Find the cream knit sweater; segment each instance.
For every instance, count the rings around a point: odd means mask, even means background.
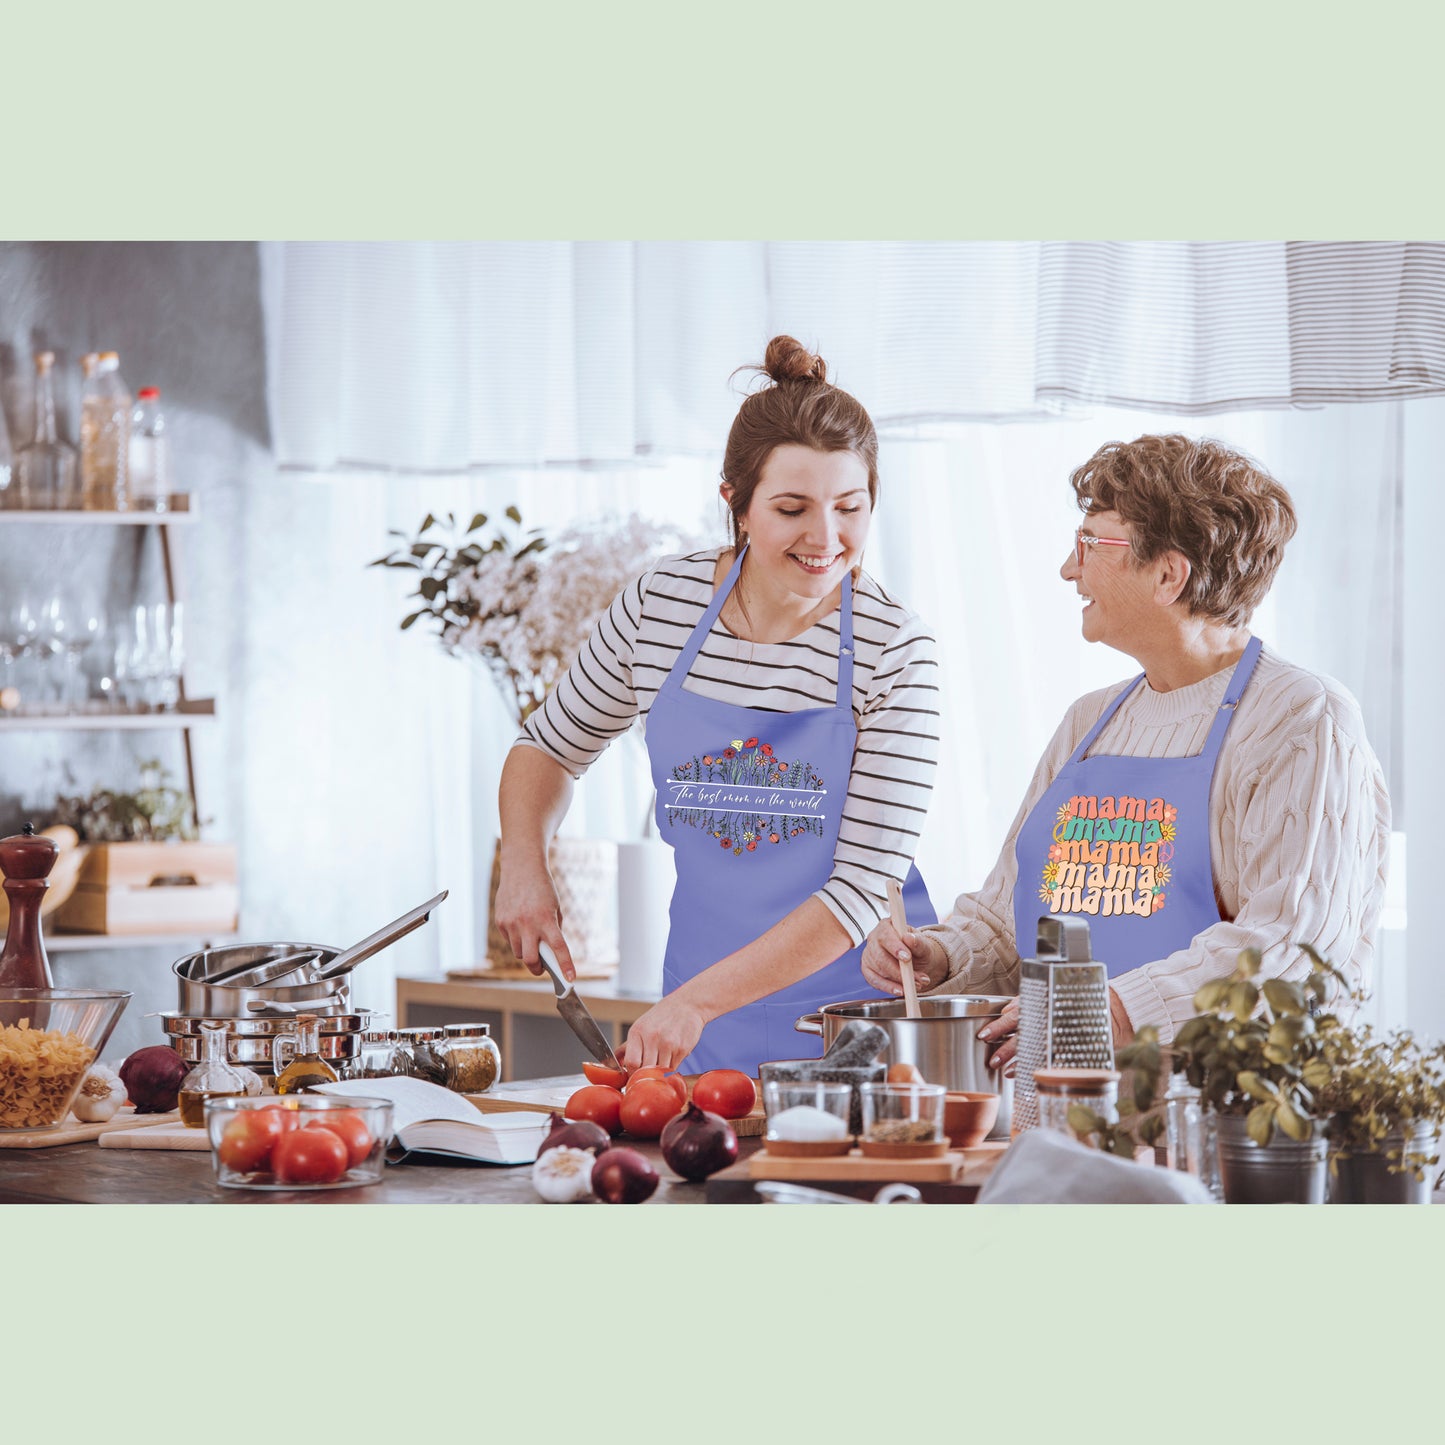
[[[1193,1013],[1192,996],[1201,984],[1232,969],[1239,949],[1252,945],[1263,951],[1265,974],[1303,978],[1309,963],[1296,944],[1308,941],[1356,983],[1370,981],[1375,936],[1383,904],[1391,808],[1378,762],[1366,738],[1357,702],[1339,683],[1286,662],[1265,646],[1226,735],[1212,782],[1210,837],[1215,889],[1222,920],[1199,933],[1188,947],[1111,979],[1135,1027],[1157,1025],[1163,1042]],[[931,928],[949,955],[950,976],[935,992],[1017,993],[1018,961],[1012,914],[1017,864],[1014,843],[1024,820],[1093,723],[1125,683],[1086,695],[1072,705],[1037,767],[994,869],[978,892],[959,896],[949,916]],[[1185,757],[1201,750],[1233,668],[1184,688],[1158,694],[1144,682],[1097,739],[1089,756]]]

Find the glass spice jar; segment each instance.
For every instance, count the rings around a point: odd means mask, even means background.
[[[501,1064],[500,1048],[490,1036],[490,1026],[486,1023],[445,1025],[445,1038],[435,1047],[435,1052],[442,1062],[445,1086],[456,1092],[470,1094],[486,1092],[499,1077]]]
[[[1118,1085],[1121,1075],[1117,1070],[1097,1068],[1053,1068],[1036,1070],[1033,1074],[1037,1097],[1039,1126],[1088,1144],[1092,1141],[1087,1137],[1081,1139],[1069,1123],[1068,1114],[1072,1107],[1081,1105],[1110,1125],[1118,1123]]]
[[[438,1026],[419,1026],[397,1030],[398,1041],[397,1060],[401,1073],[441,1085],[445,1084],[445,1070],[435,1048],[445,1036],[445,1028]]]
[[[356,1056],[351,1060],[345,1071],[346,1079],[373,1079],[393,1077],[405,1072],[399,1053],[397,1030],[391,1029],[365,1030],[360,1039]]]

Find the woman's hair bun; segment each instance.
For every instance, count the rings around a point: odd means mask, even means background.
[[[763,370],[776,383],[806,380],[827,381],[827,368],[822,358],[809,350],[791,336],[779,335],[771,338],[766,350]]]

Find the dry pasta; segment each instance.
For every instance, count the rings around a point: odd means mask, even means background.
[[[28,1018],[15,1025],[0,1025],[0,1128],[35,1128],[60,1122],[72,1095],[96,1054],[77,1033],[31,1029]]]

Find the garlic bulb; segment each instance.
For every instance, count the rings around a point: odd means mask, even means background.
[[[115,1115],[125,1100],[126,1094],[125,1086],[115,1072],[101,1063],[90,1067],[72,1106],[72,1113],[81,1122],[106,1122]]]
[[[592,1151],[566,1146],[557,1146],[542,1153],[533,1164],[532,1175],[533,1184],[542,1199],[550,1203],[569,1203],[591,1196],[591,1174],[596,1160]]]

